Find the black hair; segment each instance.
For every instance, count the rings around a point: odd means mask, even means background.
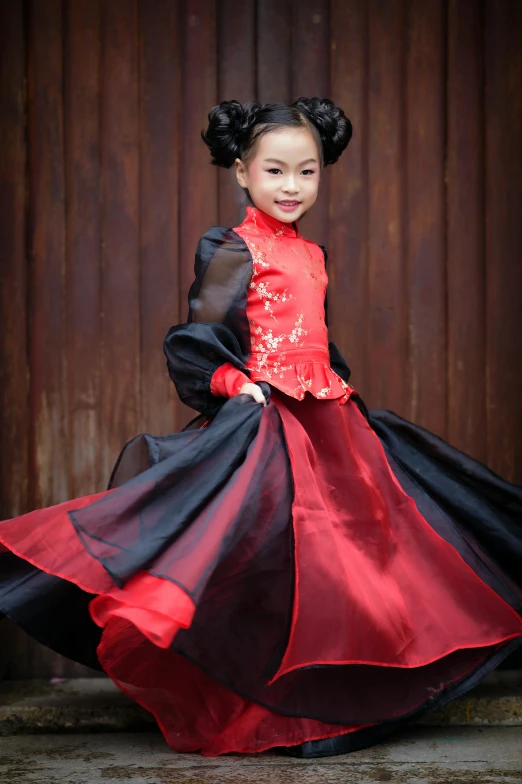
[[[222,102],[211,109],[208,116],[209,124],[207,130],[202,132],[202,139],[210,150],[213,164],[225,168],[230,168],[238,157],[246,163],[254,152],[255,145],[261,136],[271,131],[280,130],[285,127],[297,127],[310,129],[317,140],[323,166],[336,162],[350,141],[352,134],[352,124],[341,109],[328,99],[314,98],[300,98],[292,104],[263,104],[253,101],[242,104],[236,100]]]

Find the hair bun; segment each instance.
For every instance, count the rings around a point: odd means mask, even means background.
[[[292,104],[316,127],[321,140],[323,151],[323,162],[325,166],[336,162],[347,146],[352,136],[352,124],[341,109],[330,100],[315,97],[311,98],[300,98]]]
[[[202,131],[201,135],[203,140],[210,150],[213,164],[225,168],[230,168],[236,159],[241,156],[243,144],[248,135],[249,131],[256,120],[257,113],[261,107],[259,103],[252,101],[242,104],[237,101],[233,100],[222,102],[211,109],[208,115],[209,124],[206,131]]]

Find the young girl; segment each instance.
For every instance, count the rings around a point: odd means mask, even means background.
[[[162,438],[140,436],[124,448],[107,491],[0,523],[0,609],[35,637],[68,657],[102,669],[128,694],[154,714],[168,742],[176,751],[200,751],[207,755],[281,748],[308,757],[347,752],[375,742],[393,729],[463,694],[522,641],[520,558],[522,550],[520,515],[521,491],[428,432],[389,412],[369,412],[349,381],[350,371],[328,336],[325,307],[327,280],[325,251],[301,236],[298,221],[316,201],[322,168],[335,162],[349,142],[352,127],[342,111],[328,100],[301,99],[290,106],[226,102],[211,110],[204,138],[216,166],[233,167],[251,203],[240,227],[212,229],[199,241],[187,323],[171,328],[164,342],[168,368],[181,400],[201,413],[183,432]]]

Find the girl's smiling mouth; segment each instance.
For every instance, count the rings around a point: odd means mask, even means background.
[[[294,210],[300,206],[301,202],[296,200],[284,200],[282,201],[277,201],[276,204],[282,209],[289,212]]]

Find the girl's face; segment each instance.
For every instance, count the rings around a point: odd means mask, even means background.
[[[240,186],[247,189],[255,206],[280,221],[289,223],[297,220],[312,207],[317,198],[320,178],[320,159],[316,141],[308,129],[287,127],[277,131],[271,131],[261,136],[256,145],[255,154],[246,167],[240,159],[235,161],[237,178]]]

